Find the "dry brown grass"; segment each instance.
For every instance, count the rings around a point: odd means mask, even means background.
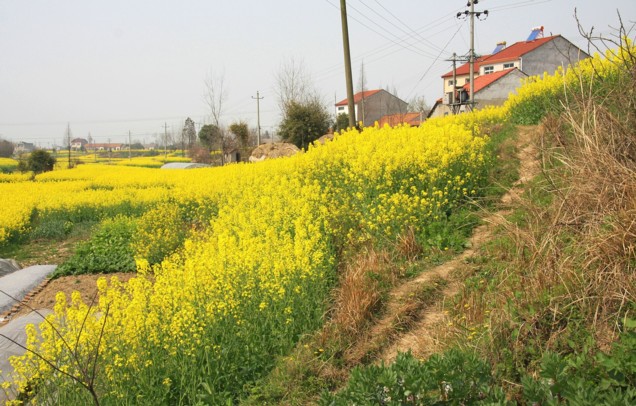
[[[495,275],[496,287],[465,290],[457,309],[469,306],[468,319],[472,325],[486,323],[490,325],[490,342],[495,344],[493,352],[502,350],[496,346],[506,346],[515,354],[522,354],[529,345],[539,349],[567,350],[572,345],[567,341],[582,338],[572,331],[588,331],[593,334],[600,348],[605,350],[616,337],[626,316],[634,317],[636,293],[636,89],[636,76],[624,75],[622,85],[611,84],[614,90],[606,91],[601,99],[589,89],[569,96],[562,115],[546,117],[538,144],[542,163],[542,177],[526,188],[526,199],[516,203],[519,215],[501,223],[506,240],[505,246],[492,247],[487,255],[498,258],[499,266]]]
[[[340,282],[335,292],[334,306],[331,321],[341,333],[353,337],[357,336],[360,331],[373,316],[380,306],[383,293],[380,285],[389,286],[394,284],[399,272],[387,251],[379,251],[371,248],[362,252],[346,264],[340,278]]]

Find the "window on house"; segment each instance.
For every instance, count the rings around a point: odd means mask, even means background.
[[[504,69],[509,69],[514,67],[514,63],[512,62],[508,63],[504,63],[503,66]]]
[[[454,85],[454,81],[452,80],[448,80],[448,86],[450,86]]]
[[[471,83],[470,82],[470,78],[466,78],[465,80],[465,84]]]
[[[344,110],[344,106],[339,106],[338,109],[338,111],[343,111]]]
[[[484,69],[484,74],[489,74],[494,72],[494,66],[485,66]]]

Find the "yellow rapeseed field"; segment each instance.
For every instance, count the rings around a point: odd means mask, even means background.
[[[206,403],[225,403],[238,397],[272,365],[274,356],[287,353],[303,334],[320,327],[331,287],[335,284],[338,253],[352,244],[393,240],[407,228],[420,234],[433,224],[442,223],[465,199],[479,194],[489,166],[487,125],[501,122],[526,101],[563,87],[564,79],[558,75],[531,80],[505,107],[427,121],[420,127],[372,127],[337,135],[334,140],[290,158],[210,169],[167,171],[132,167],[85,165],[74,169],[41,174],[33,182],[17,176],[11,182],[0,178],[0,194],[10,197],[0,214],[0,242],[27,231],[35,211],[41,216],[63,213],[68,216],[105,218],[120,213],[136,216],[154,210],[145,221],[172,217],[175,205],[195,210],[212,205],[216,208],[203,226],[195,230],[178,252],[152,268],[142,254],[137,261],[139,276],[122,285],[116,278],[99,280],[99,301],[91,308],[76,295],[69,299],[60,294],[54,313],[41,325],[42,339],[37,338],[33,327],[28,330],[31,351],[13,361],[19,376],[13,384],[26,392],[38,386],[32,382],[45,382],[45,390],[35,391],[34,396],[67,404],[83,404],[91,398],[86,390],[68,378],[70,374],[86,385],[93,381],[102,401],[109,404],[194,404],[204,397]],[[133,243],[151,246],[171,232],[168,226]],[[586,64],[595,63],[610,67],[599,55],[574,72],[590,75]],[[581,76],[568,73],[565,80],[572,81]]]

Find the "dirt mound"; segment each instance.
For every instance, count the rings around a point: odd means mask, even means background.
[[[335,135],[333,132],[329,132],[318,138],[315,142],[316,143],[324,144],[328,141],[334,140],[333,139]]]
[[[286,143],[272,143],[268,144],[263,144],[254,149],[249,159],[250,162],[257,162],[269,159],[292,156],[299,152],[299,148],[292,144]]]

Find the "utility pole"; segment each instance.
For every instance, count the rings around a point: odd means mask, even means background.
[[[456,13],[458,18],[462,17],[466,18],[468,15],[470,18],[470,40],[469,63],[469,86],[470,90],[469,99],[470,110],[474,109],[475,104],[474,97],[474,64],[475,60],[474,39],[474,24],[475,16],[479,19],[483,13],[485,15],[484,19],[489,15],[488,9],[483,11],[484,12],[474,10],[474,5],[478,3],[479,0],[469,0],[467,6],[470,6],[470,11],[466,10],[463,13],[461,12]]]
[[[350,53],[347,16],[346,5],[346,0],[340,0],[342,32],[343,40],[343,45],[345,64],[345,72],[348,104],[349,126],[352,128],[356,128],[356,122],[354,102],[353,84]]]
[[[168,123],[164,122],[164,165],[167,161],[167,124]]]
[[[131,131],[129,130],[128,138],[129,142],[129,148],[128,146],[129,154],[129,160],[131,160]]]
[[[457,54],[453,52],[452,58],[446,60],[452,62],[452,70],[453,74],[452,78],[452,90],[450,102],[452,114],[458,114],[458,109],[461,104],[461,96],[458,100],[456,95],[457,87],[457,76],[456,72],[457,70],[456,63],[459,61],[465,62],[467,60],[464,58],[458,58]]]
[[[261,142],[261,135],[260,114],[260,100],[264,99],[264,97],[260,97],[260,95],[259,91],[257,91],[257,95],[256,97],[252,96],[252,99],[255,99],[257,102],[257,146],[260,146]]]
[[[361,71],[360,73],[361,77],[360,81],[361,85],[361,113],[360,111],[361,120],[363,127],[365,124],[366,117],[365,95],[365,87],[364,66],[364,61],[362,61],[361,67]]]
[[[474,41],[474,4],[479,0],[469,1],[470,7],[470,43],[469,66],[469,84],[470,92],[469,96],[470,106],[471,112],[474,108],[474,62],[475,58]]]
[[[71,167],[71,138],[70,123],[67,123],[67,133],[68,153],[68,169],[72,168]]]

